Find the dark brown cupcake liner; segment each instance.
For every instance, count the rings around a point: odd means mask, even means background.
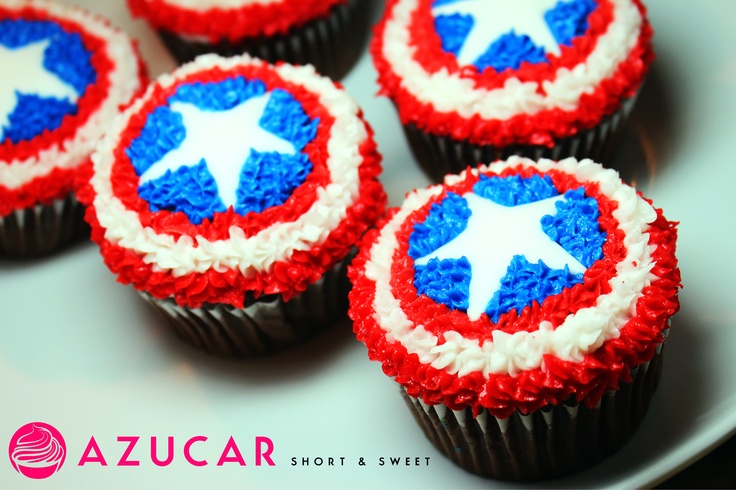
[[[647,412],[651,398],[661,378],[663,344],[659,344],[654,359],[631,370],[632,382],[621,384],[620,389],[607,392],[594,408],[589,408],[572,397],[561,405],[545,407],[527,415],[517,411],[505,419],[495,418],[485,409],[474,418],[471,407],[461,411],[454,411],[443,405],[430,406],[418,399],[408,396],[402,387],[402,395],[424,433],[437,449],[455,463],[470,472],[489,478],[518,481],[530,481],[564,476],[595,464],[615,452],[627,442],[639,426]]]
[[[56,200],[49,204],[38,204],[32,207],[14,211],[10,214],[0,218],[0,256],[26,259],[46,256],[89,235],[89,227],[84,220],[84,208],[76,199],[74,195],[71,194],[64,198]]]
[[[441,183],[446,175],[459,173],[469,167],[476,167],[479,163],[488,164],[497,160],[504,160],[513,155],[523,156],[536,160],[543,158],[558,160],[573,156],[578,159],[589,158],[604,165],[611,166],[613,155],[620,144],[627,121],[634,107],[637,96],[625,99],[619,110],[605,118],[595,127],[559,141],[554,147],[535,145],[512,145],[504,147],[498,147],[490,145],[476,145],[463,141],[456,140],[448,136],[439,136],[423,131],[413,124],[404,125],[404,131],[415,158],[426,175],[435,183]]]
[[[190,61],[204,53],[216,53],[222,56],[232,56],[246,53],[270,62],[283,61],[296,65],[313,64],[320,74],[339,80],[347,74],[361,55],[367,38],[371,0],[349,0],[344,4],[334,7],[327,17],[314,20],[283,35],[267,36],[248,38],[235,42],[224,40],[215,44],[183,38],[176,34],[165,30],[157,31],[165,45],[180,64]]]
[[[219,357],[230,358],[254,358],[281,352],[315,337],[347,317],[349,282],[347,278],[347,266],[353,254],[339,262],[322,277],[303,292],[285,302],[280,295],[264,295],[257,299],[248,298],[244,309],[221,304],[206,304],[199,308],[180,307],[173,298],[157,299],[145,292],[138,293],[162,315],[175,334],[186,343],[197,349]]]

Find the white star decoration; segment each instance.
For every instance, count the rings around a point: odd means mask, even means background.
[[[433,7],[432,12],[434,16],[459,14],[473,16],[474,24],[457,57],[460,65],[469,65],[475,63],[488,49],[493,42],[501,36],[513,29],[517,35],[528,35],[536,46],[543,47],[547,53],[560,54],[560,48],[544,18],[544,14],[555,6],[558,0],[498,0],[494,1],[484,0],[457,0],[457,1]]]
[[[179,147],[170,151],[160,160],[147,169],[140,177],[140,184],[161,177],[169,170],[173,172],[183,166],[195,166],[204,158],[210,173],[216,182],[221,200],[226,207],[235,206],[237,199],[237,191],[241,171],[252,150],[263,152],[276,152],[286,154],[295,154],[296,150],[293,144],[262,128],[259,123],[272,94],[266,94],[250,98],[231,109],[222,111],[204,110],[191,103],[175,102],[171,104],[171,110],[181,114],[186,131],[186,137]]]
[[[49,44],[49,40],[43,40],[17,48],[10,49],[0,43],[0,79],[0,140],[4,138],[3,128],[9,125],[9,116],[15,109],[17,105],[17,93],[29,94],[60,99],[67,99],[72,103],[76,102],[79,95],[73,87],[45,69],[43,65],[44,59],[44,53]]]
[[[469,304],[467,315],[472,320],[478,319],[485,310],[492,297],[500,288],[501,282],[514,255],[524,255],[531,264],[541,260],[552,269],[563,269],[567,265],[571,273],[584,273],[587,268],[555,242],[543,231],[540,221],[543,216],[556,214],[555,202],[565,199],[563,195],[531,203],[509,207],[501,205],[472,193],[468,193],[464,196],[472,213],[469,219],[465,230],[451,241],[429,254],[416,260],[414,264],[425,265],[431,258],[446,259],[458,259],[464,256],[470,261],[472,274],[469,289]]]

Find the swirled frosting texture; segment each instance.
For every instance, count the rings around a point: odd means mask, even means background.
[[[554,146],[555,141],[593,127],[621,107],[622,101],[637,92],[653,58],[651,43],[652,30],[646,18],[645,9],[639,0],[595,0],[596,7],[588,16],[585,34],[566,39],[560,35],[559,53],[549,52],[540,59],[528,58],[516,65],[496,68],[486,62],[479,66],[462,63],[438,34],[432,11],[432,0],[389,0],[382,21],[378,26],[370,49],[378,72],[381,93],[391,98],[397,107],[402,123],[414,125],[427,132],[481,145],[504,146],[518,144]],[[500,60],[497,50],[490,50],[488,55]],[[508,45],[511,50],[524,49]]]
[[[313,20],[327,16],[333,7],[347,0],[164,0],[127,0],[133,15],[144,18],[156,28],[166,30],[179,35],[208,38],[213,43],[224,39],[232,41],[261,36],[271,36],[288,32],[292,28],[299,27]]]
[[[40,91],[56,95],[52,98],[42,97],[45,93],[25,93],[22,88],[15,111],[11,113],[7,133],[0,142],[0,216],[41,203],[46,204],[71,192],[80,170],[89,158],[108,123],[133,96],[141,91],[146,79],[146,73],[134,44],[125,34],[112,27],[104,20],[79,9],[41,0],[7,0],[0,5],[0,20],[3,24],[2,47],[15,58],[23,53],[36,54],[42,59],[32,58],[44,66],[44,78],[49,80]],[[17,75],[21,71],[30,69],[28,60],[21,65],[7,68]],[[64,39],[63,46],[54,40],[56,28]],[[39,76],[34,75],[26,87],[40,83]],[[44,130],[38,131],[39,117],[43,113]],[[15,77],[0,78],[0,94],[2,85]],[[52,90],[54,85],[66,90]],[[0,107],[5,99],[0,95]],[[43,110],[37,111],[40,103]]]
[[[349,272],[353,287],[350,297],[350,314],[357,337],[367,345],[370,358],[382,362],[384,371],[405,387],[409,394],[431,404],[444,404],[455,410],[471,406],[476,411],[485,408],[502,419],[518,409],[526,413],[573,396],[593,407],[605,392],[630,379],[630,369],[652,358],[670,318],[679,308],[680,275],[675,254],[676,224],[665,219],[660,211],[620,180],[616,173],[588,160],[538,161],[515,157],[445,179],[445,184],[411,192],[401,207],[390,211],[378,229],[368,233]],[[411,232],[427,221],[433,207],[452,193],[465,196],[484,177],[513,178],[518,175],[524,178],[548,177],[560,194],[583,188],[586,197],[596,200],[599,215],[597,225],[605,236],[600,258],[588,263],[580,281],[519,307],[515,306],[492,319],[487,313],[474,320],[460,309],[418,293],[411,280],[415,275],[415,261],[409,253]],[[493,229],[485,233],[505,234],[512,230]]]
[[[129,283],[159,298],[172,297],[181,305],[198,307],[205,303],[223,303],[241,307],[247,294],[280,294],[287,300],[302,291],[348,253],[364,232],[385,210],[386,196],[377,178],[381,170],[380,159],[369,127],[356,103],[329,79],[317,75],[312,67],[299,67],[283,64],[274,67],[246,56],[227,59],[208,54],[169,75],[162,75],[121,117],[94,154],[94,174],[79,196],[89,205],[87,217],[106,263],[122,283]],[[313,166],[312,171],[285,201],[258,212],[239,213],[232,207],[197,222],[179,210],[152,210],[149,202],[141,198],[139,188],[142,177],[138,175],[126,151],[142,133],[155,109],[166,105],[180,87],[198,83],[218,84],[239,77],[262,82],[269,94],[282,89],[296,100],[310,119],[319,121],[314,137],[302,149]]]

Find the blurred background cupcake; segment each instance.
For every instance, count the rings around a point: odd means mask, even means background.
[[[389,0],[371,46],[382,94],[393,100],[415,157],[430,178],[439,183],[444,175],[515,154],[536,158],[588,157],[608,165],[654,55],[651,44],[652,31],[640,0],[552,0],[537,2],[493,2],[482,0]]]
[[[179,63],[190,61],[200,54],[213,52],[225,56],[247,53],[271,62],[284,61],[294,64],[313,64],[321,74],[338,80],[347,74],[362,52],[367,34],[371,0],[127,0],[132,14],[145,19],[157,30],[162,40]]]
[[[372,132],[355,102],[330,79],[317,75],[312,66],[272,65],[248,56],[225,58],[210,54],[160,77],[119,119],[94,155],[94,175],[79,195],[89,207],[87,217],[105,262],[121,283],[132,284],[166,319],[177,335],[196,348],[224,357],[250,357],[276,352],[304,341],[347,317],[347,261],[362,234],[384,211],[387,198],[378,179],[381,167]]]
[[[48,254],[87,234],[89,230],[83,219],[83,209],[73,194],[76,179],[89,159],[95,145],[114,116],[143,86],[146,75],[137,51],[129,38],[106,21],[82,10],[43,0],[4,0],[0,6],[0,255],[15,257],[34,257]]]
[[[675,256],[676,224],[665,219],[661,211],[620,180],[616,172],[587,160],[535,161],[519,157],[446,177],[445,183],[409,193],[400,208],[389,212],[389,218],[367,235],[348,274],[351,280],[350,313],[357,337],[367,345],[369,357],[382,363],[384,372],[401,386],[406,402],[426,436],[442,453],[466,470],[486,477],[514,480],[534,480],[561,476],[591,465],[620,448],[641,424],[661,375],[663,348],[672,317],[679,309],[680,274]]]

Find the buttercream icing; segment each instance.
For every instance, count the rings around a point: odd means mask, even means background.
[[[444,185],[410,192],[400,209],[393,210],[377,231],[368,234],[349,273],[354,286],[351,296],[351,315],[358,338],[367,344],[371,359],[382,361],[385,372],[407,388],[409,394],[431,404],[442,403],[455,410],[471,406],[477,411],[483,407],[502,418],[519,408],[524,414],[550,403],[558,403],[573,395],[592,407],[604,392],[629,379],[629,369],[652,358],[655,347],[662,341],[669,317],[678,309],[679,272],[674,254],[676,234],[675,224],[664,219],[662,214],[632,188],[622,183],[615,170],[607,170],[589,160],[535,161],[516,157],[446,178]],[[452,194],[482,199],[471,191],[483,177],[510,179],[515,177],[551,179],[558,192],[579,202],[583,191],[587,209],[595,201],[598,214],[592,235],[590,220],[569,235],[583,234],[591,237],[583,247],[567,244],[586,263],[580,280],[564,283],[561,288],[547,288],[539,294],[528,294],[529,280],[517,282],[521,300],[494,315],[484,314],[475,317],[459,305],[420,294],[413,285],[417,262],[410,252],[411,234],[429,220],[431,209]],[[512,224],[477,230],[466,242],[482,244],[490,234],[526,233]],[[486,272],[469,253],[470,284]],[[533,238],[549,247],[558,237],[553,233]],[[512,277],[523,253],[510,260],[505,255]],[[538,220],[537,229],[557,219],[552,215]],[[537,272],[526,267],[519,278]],[[486,254],[493,257],[497,249],[488,246]],[[456,242],[463,231],[450,238],[449,243]],[[546,268],[554,270],[568,267],[558,264]],[[558,215],[566,206],[558,205]]]
[[[143,86],[146,76],[141,60],[133,43],[124,33],[112,27],[104,20],[79,9],[41,0],[9,0],[0,5],[0,20],[4,25],[1,46],[3,61],[15,60],[7,69],[14,76],[0,80],[0,85],[28,76],[34,80],[20,90],[19,97],[0,89],[0,121],[5,114],[8,123],[4,125],[3,138],[0,142],[0,216],[8,215],[13,209],[21,209],[40,203],[47,203],[69,193],[73,188],[78,169],[87,161],[106,125]],[[32,56],[22,65],[15,66],[17,57],[26,54]],[[33,113],[33,119],[29,121],[12,120]],[[55,36],[65,39],[63,46],[51,40]]]
[[[505,146],[511,144],[521,144],[553,146],[556,139],[565,138],[592,127],[621,106],[622,100],[635,94],[653,57],[650,42],[652,33],[642,5],[638,0],[596,0],[594,9],[584,18],[585,35],[564,34],[570,28],[564,27],[545,30],[541,18],[545,12],[554,14],[545,23],[555,26],[554,12],[570,2],[541,2],[539,11],[527,12],[524,4],[510,3],[501,11],[536,16],[538,22],[529,28],[528,17],[507,15],[509,19],[527,19],[519,28],[532,33],[540,44],[541,55],[520,63],[502,59],[500,49],[494,48],[485,53],[491,58],[475,66],[465,58],[466,45],[482,43],[474,33],[503,32],[501,28],[481,29],[487,25],[497,25],[486,17],[486,3],[478,0],[459,0],[434,6],[439,19],[451,17],[438,15],[443,12],[460,12],[459,17],[471,6],[483,23],[466,35],[467,27],[439,28],[459,31],[459,43],[449,34],[438,35],[431,0],[390,0],[371,47],[378,72],[382,92],[394,101],[404,124],[410,123],[430,133],[448,136],[480,145]],[[559,37],[551,48],[550,35]],[[476,54],[483,51],[476,47],[471,52]],[[498,71],[491,65],[500,63]],[[493,39],[485,39],[487,47]]]
[[[182,36],[197,39],[202,38],[214,42],[223,39],[237,41],[243,38],[283,34],[312,20],[326,16],[332,8],[347,0],[231,0],[128,0],[128,4],[133,14],[145,18],[157,29],[163,29]]]
[[[382,213],[387,198],[376,178],[380,170],[380,161],[370,129],[354,101],[329,79],[317,75],[312,67],[299,67],[283,64],[274,67],[246,55],[227,59],[214,55],[206,55],[168,75],[161,76],[124,114],[102,142],[93,158],[95,171],[83,195],[92,205],[87,217],[93,227],[93,238],[100,243],[107,263],[121,280],[160,298],[174,296],[181,305],[197,307],[206,302],[243,306],[246,290],[256,295],[279,293],[287,300],[315,281],[338,260],[344,257],[367,227]],[[194,83],[223,83],[238,77],[263,83],[267,93],[288,92],[303,109],[310,121],[318,121],[316,132],[307,142],[292,138],[312,165],[312,171],[291,192],[283,203],[277,202],[263,210],[238,214],[237,209],[216,210],[198,223],[179,210],[152,210],[139,193],[140,176],[125,149],[143,134],[147,119],[182,87]]]

